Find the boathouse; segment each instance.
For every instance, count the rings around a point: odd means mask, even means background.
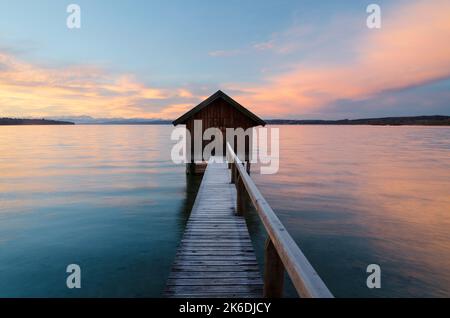
[[[194,124],[196,120],[201,120],[202,126],[201,136],[209,128],[218,128],[222,132],[223,138],[223,153],[226,154],[226,128],[241,128],[245,130],[252,127],[261,126],[265,126],[266,122],[220,90],[186,113],[173,122],[174,126],[181,125],[186,125],[186,129],[190,132],[190,146],[186,147],[191,150],[190,163],[187,163],[187,173],[197,174],[203,173],[209,158],[202,158],[202,163],[195,163],[194,152]],[[245,137],[245,158],[242,158],[243,161],[248,161],[251,150],[252,140],[252,135]],[[205,147],[210,141],[202,141],[202,154]],[[237,149],[237,138],[233,141],[235,152]]]

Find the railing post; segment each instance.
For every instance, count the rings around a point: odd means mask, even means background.
[[[237,169],[235,165],[238,163],[233,163],[231,169],[231,183],[234,184],[235,184],[236,178],[236,169]]]
[[[246,208],[246,203],[245,198],[246,200],[245,193],[245,188],[244,184],[240,175],[238,175],[237,178],[236,184],[237,196],[237,200],[236,205],[237,209],[236,214],[239,216],[243,216],[245,212]]]
[[[285,270],[282,262],[274,245],[269,237],[266,242],[265,251],[265,263],[264,286],[263,297],[268,298],[280,298],[283,296],[284,280],[284,274]]]

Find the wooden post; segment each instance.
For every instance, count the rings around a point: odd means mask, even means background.
[[[236,214],[239,216],[243,216],[245,212],[246,208],[246,203],[245,188],[244,184],[240,175],[238,175],[237,178],[236,186],[237,194],[237,199],[236,208],[237,206]]]
[[[234,184],[235,184],[236,178],[236,166],[235,168],[236,163],[234,163],[233,165],[232,163],[231,174],[231,183]]]
[[[251,164],[249,160],[247,163],[246,170],[249,175],[250,175],[251,169]]]
[[[284,280],[284,266],[274,245],[269,237],[266,242],[265,251],[265,263],[264,286],[263,297],[268,298],[280,298],[283,296]]]
[[[194,175],[195,173],[195,163],[191,163],[193,162],[189,163],[186,163],[186,174]]]

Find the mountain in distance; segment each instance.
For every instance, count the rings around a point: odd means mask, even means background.
[[[171,120],[161,119],[132,118],[97,118],[89,116],[84,115],[82,116],[70,116],[54,117],[51,119],[58,120],[63,120],[72,121],[78,124],[107,125],[158,125],[171,124],[172,122]]]
[[[308,120],[286,119],[272,119],[266,120],[267,124],[272,125],[358,125],[399,126],[403,125],[428,126],[450,126],[450,116],[444,116],[436,115],[434,116],[391,117],[359,119],[327,120]],[[54,117],[50,119],[30,119],[8,118],[0,118],[0,125],[71,125],[75,124],[90,125],[171,125],[173,121],[165,119],[128,118],[96,118],[88,116],[66,116],[62,117]]]
[[[330,120],[308,120],[286,119],[272,119],[266,120],[267,123],[273,125],[390,125],[394,126],[405,125],[416,125],[439,126],[450,126],[450,116],[445,116],[435,115],[433,116],[388,117],[378,118],[356,119]],[[58,120],[64,120],[74,122],[77,124],[90,124],[113,125],[171,125],[173,121],[166,119],[127,118],[96,118],[88,116],[80,116],[68,117],[57,117],[51,119]]]

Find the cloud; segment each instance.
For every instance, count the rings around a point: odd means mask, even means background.
[[[213,92],[211,87],[224,89],[262,117],[290,117],[311,114],[325,117],[329,111],[341,114],[339,107],[351,113],[350,105],[356,110],[359,106],[381,108],[379,103],[395,104],[398,99],[409,98],[414,102],[414,96],[409,94],[394,94],[398,91],[409,90],[450,77],[450,20],[448,16],[450,5],[448,0],[410,1],[396,7],[383,7],[383,26],[381,30],[369,30],[364,26],[365,11],[359,21],[344,19],[310,25],[295,24],[286,30],[270,34],[265,41],[250,44],[243,48],[209,52],[211,57],[228,57],[239,56],[239,65],[253,74],[248,82],[235,82],[222,85],[211,83],[202,86],[189,84],[178,87],[160,87],[149,85],[130,74],[117,74],[94,65],[73,65],[65,67],[50,67],[28,62],[13,50],[0,50],[0,116],[69,116],[86,115],[101,117],[175,118]],[[251,66],[260,64],[264,71],[255,72]],[[445,94],[440,96],[440,103],[447,98]],[[232,75],[233,69],[227,70]]]
[[[342,100],[358,101],[376,97],[386,92],[414,87],[450,77],[450,20],[447,15],[450,10],[450,2],[445,0],[431,1],[420,1],[390,9],[395,11],[391,14],[385,16],[382,30],[366,30],[360,36],[353,39],[351,59],[332,63],[302,62],[293,64],[288,71],[266,77],[264,83],[259,85],[229,84],[229,88],[244,91],[240,99],[244,104],[251,105],[264,116],[282,115],[324,112],[328,106]],[[297,33],[292,33],[291,42],[301,41]],[[275,42],[263,46],[264,49],[274,49]]]
[[[325,39],[317,33],[313,33],[313,28],[297,23],[282,32],[274,32],[267,41],[256,43],[252,45],[252,49],[258,51],[264,51],[282,55],[291,54],[318,44]]]
[[[194,104],[199,101],[199,97],[185,88],[162,88],[150,87],[137,80],[134,76],[127,74],[114,74],[98,67],[86,65],[69,66],[64,68],[50,68],[28,63],[15,57],[7,52],[0,52],[0,115],[18,117],[27,116],[46,117],[44,116],[87,115],[98,117],[123,117],[172,118],[178,115],[173,113],[180,109],[170,105],[176,103]]]
[[[174,104],[164,108],[161,112],[161,118],[171,118],[175,119],[175,118],[191,109],[194,105],[187,103],[183,103],[185,104]]]
[[[246,52],[245,51],[245,50],[238,49],[234,49],[232,50],[220,50],[209,52],[208,55],[212,57],[232,57],[240,55]]]
[[[292,41],[293,38],[300,38],[308,35],[312,36],[311,32],[312,30],[303,25],[297,24],[281,32],[275,32],[270,35],[268,40],[249,45],[242,48],[223,50],[212,51],[208,53],[209,56],[214,57],[234,57],[244,55],[258,54],[264,51],[279,54],[287,54],[295,52],[306,46],[312,46],[311,42],[315,43],[322,38],[315,35],[314,41],[308,41],[308,43],[297,41]]]

